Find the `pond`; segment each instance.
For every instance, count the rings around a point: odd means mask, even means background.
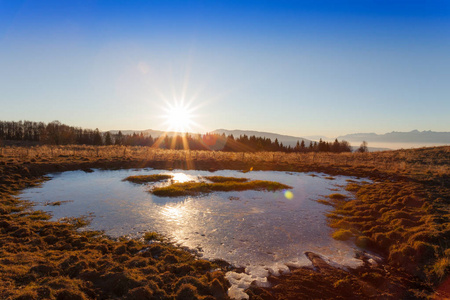
[[[21,198],[35,202],[35,208],[50,212],[54,220],[66,217],[76,217],[89,215],[93,218],[87,229],[102,230],[111,237],[126,236],[140,238],[146,231],[156,231],[165,235],[177,244],[197,250],[200,255],[207,259],[222,259],[238,267],[245,267],[245,274],[230,272],[226,275],[233,285],[229,292],[230,296],[236,298],[246,297],[242,290],[255,280],[261,285],[266,285],[268,273],[276,274],[289,272],[289,266],[296,267],[310,265],[310,261],[304,256],[304,251],[310,251],[321,255],[335,264],[354,267],[362,262],[354,258],[355,247],[350,243],[335,240],[331,238],[332,229],[327,226],[326,214],[331,208],[316,201],[332,193],[341,193],[351,196],[344,189],[348,179],[359,181],[355,178],[343,176],[330,177],[319,173],[296,173],[273,171],[256,171],[245,173],[229,170],[223,170],[214,172],[191,170],[176,170],[172,171],[147,169],[126,170],[95,170],[91,173],[80,171],[73,171],[49,175],[51,180],[44,182],[41,186],[24,190],[21,194]],[[151,174],[172,174],[174,181],[201,181],[204,176],[221,176],[244,177],[253,180],[269,180],[292,186],[291,190],[274,192],[260,191],[220,192],[194,197],[158,197],[148,192],[150,186],[169,184],[164,182],[141,185],[121,180],[132,175],[149,175]],[[45,205],[57,201],[64,201],[60,206]]]

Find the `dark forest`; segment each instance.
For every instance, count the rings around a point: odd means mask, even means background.
[[[0,121],[0,145],[13,141],[17,143],[23,142],[29,145],[110,145],[141,146],[148,146],[157,148],[168,149],[210,150],[221,151],[252,152],[273,151],[303,153],[310,152],[331,152],[336,153],[347,152],[351,152],[351,145],[346,141],[342,141],[326,142],[321,140],[318,142],[311,142],[307,144],[302,140],[297,142],[294,147],[284,145],[276,139],[273,142],[270,138],[242,135],[238,137],[207,133],[205,134],[180,134],[171,136],[165,135],[158,137],[153,137],[142,133],[124,134],[120,131],[116,134],[112,134],[109,132],[101,132],[97,129],[84,129],[80,127],[68,126],[58,121],[54,121],[47,124],[42,122],[22,121]]]

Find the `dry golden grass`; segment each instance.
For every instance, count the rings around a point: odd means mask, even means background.
[[[266,152],[256,153],[231,153],[223,152],[155,149],[146,147],[90,146],[66,146],[58,147],[43,146],[30,148],[10,147],[0,148],[0,297],[7,299],[59,298],[64,299],[149,297],[172,298],[195,295],[201,298],[224,296],[227,285],[222,272],[207,272],[216,265],[197,259],[190,254],[167,244],[149,246],[136,241],[112,241],[95,233],[80,233],[74,230],[77,224],[64,224],[45,221],[48,217],[41,212],[26,211],[27,204],[11,196],[21,189],[37,183],[46,173],[69,170],[97,168],[133,168],[137,167],[207,169],[310,171],[324,172],[333,175],[349,175],[371,178],[375,182],[360,185],[349,181],[348,190],[355,192],[356,200],[328,198],[327,202],[336,207],[330,214],[330,225],[348,237],[352,234],[358,246],[381,252],[387,259],[391,272],[366,270],[348,283],[347,274],[336,273],[328,278],[324,275],[302,270],[287,277],[276,282],[278,289],[257,289],[249,293],[254,300],[267,292],[282,298],[288,289],[292,299],[301,295],[313,295],[309,287],[319,285],[321,290],[334,296],[359,295],[369,286],[382,295],[430,295],[431,287],[448,278],[450,255],[450,211],[450,147],[442,147],[367,153],[353,153],[333,154],[323,153],[291,154]],[[398,275],[403,268],[409,275]],[[138,252],[144,248],[151,256]],[[446,297],[440,290],[436,297]],[[410,275],[417,276],[418,280],[411,280]],[[320,298],[326,294],[314,294]],[[338,281],[337,288],[332,284]]]
[[[51,160],[64,158],[92,160],[97,159],[122,159],[127,158],[135,160],[158,161],[185,161],[194,163],[200,161],[228,162],[232,161],[251,164],[257,166],[262,163],[309,165],[324,167],[351,167],[374,168],[385,172],[427,174],[433,174],[441,176],[450,176],[450,146],[364,153],[304,153],[258,152],[253,153],[245,152],[198,151],[184,150],[169,150],[137,146],[133,147],[117,146],[38,146],[36,147],[0,147],[0,161],[17,160]]]

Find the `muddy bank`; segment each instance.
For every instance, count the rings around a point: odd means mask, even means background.
[[[0,244],[0,297],[7,299],[96,299],[118,298],[139,299],[227,299],[226,290],[230,284],[223,278],[228,266],[197,259],[190,253],[164,243],[145,244],[139,241],[113,241],[97,233],[89,232],[81,233],[76,231],[76,225],[65,224],[45,221],[49,216],[39,212],[24,212],[27,204],[13,198],[13,194],[24,187],[38,183],[42,176],[48,173],[82,169],[88,172],[92,168],[132,168],[149,167],[161,169],[194,169],[213,170],[224,169],[249,170],[312,171],[372,178],[376,183],[355,188],[357,199],[350,204],[337,202],[334,214],[330,215],[330,224],[338,229],[350,230],[353,241],[365,241],[367,249],[374,250],[385,257],[387,264],[373,264],[365,257],[366,263],[360,269],[343,271],[327,264],[313,254],[308,254],[315,267],[291,270],[291,274],[269,278],[272,288],[251,287],[248,292],[251,299],[344,298],[350,299],[379,298],[417,298],[446,295],[444,289],[439,290],[439,284],[445,281],[448,271],[445,261],[448,245],[447,227],[449,195],[448,177],[431,173],[386,172],[370,167],[322,165],[306,165],[299,162],[285,163],[267,162],[255,165],[251,162],[203,160],[182,161],[135,160],[131,158],[118,158],[100,159],[85,157],[56,157],[51,160],[38,158],[10,159],[0,157]],[[413,195],[403,194],[393,197],[403,190],[412,191]],[[432,246],[419,246],[415,248],[416,242],[422,242]],[[377,233],[385,233],[385,238],[381,238]],[[410,258],[417,258],[409,265]]]

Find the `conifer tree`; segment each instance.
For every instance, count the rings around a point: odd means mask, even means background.
[[[107,133],[106,131],[105,138],[105,145],[111,145],[113,144],[112,141],[111,135],[109,131]]]
[[[122,145],[123,143],[123,135],[121,131],[119,131],[115,138],[115,145]]]

